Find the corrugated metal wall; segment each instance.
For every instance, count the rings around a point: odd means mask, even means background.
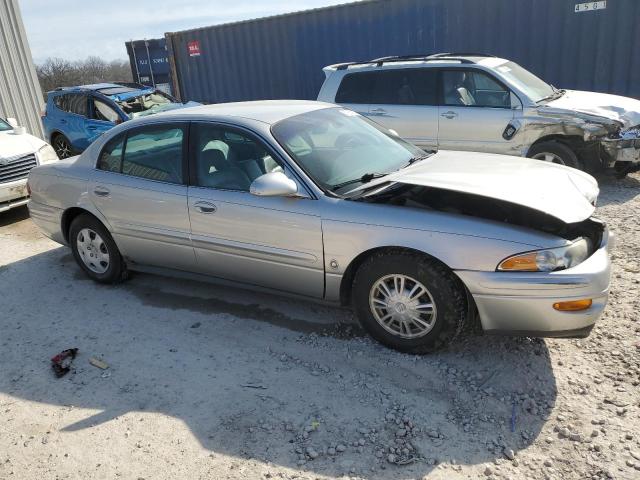
[[[208,103],[269,98],[315,98],[324,78],[321,68],[329,64],[346,61],[365,60],[388,55],[460,51],[485,52],[514,60],[558,87],[600,91],[640,97],[640,0],[607,0],[605,9],[576,13],[576,5],[586,0],[373,0],[303,12],[167,34],[167,45],[174,70],[174,86],[182,99]]]
[[[43,98],[33,62],[17,0],[0,0],[0,117],[15,117],[21,125],[25,126],[28,132],[43,139],[43,132],[40,117],[41,110],[44,104]]]
[[[135,82],[151,86],[160,86],[170,84],[170,69],[165,37],[160,39],[139,40],[124,42],[129,56],[132,73],[132,77]]]

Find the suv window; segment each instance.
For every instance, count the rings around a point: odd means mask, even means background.
[[[127,135],[121,170],[124,174],[152,180],[181,184],[183,180],[183,145],[185,134],[183,126],[173,124],[169,125],[142,127],[130,130]]]
[[[58,95],[53,98],[53,102],[55,106],[59,109],[63,111],[68,111],[68,95]]]
[[[83,116],[87,116],[87,96],[83,94],[70,94],[68,100],[68,111],[75,114]]]
[[[105,146],[100,154],[98,161],[97,168],[102,170],[121,173],[122,154],[125,140],[125,135],[123,134],[117,136],[109,141]]]
[[[362,103],[396,105],[437,105],[437,70],[432,68],[407,68],[348,74],[344,77],[336,97],[336,103]]]
[[[466,69],[457,69],[453,70],[444,70],[442,74],[443,94],[444,104],[450,106],[469,106],[480,107],[511,108],[511,104],[510,91],[492,77],[484,72]]]
[[[249,191],[251,183],[260,176],[266,173],[283,170],[279,163],[272,157],[270,153],[262,143],[243,133],[213,124],[194,123],[190,132],[194,166],[192,170],[192,184],[197,186],[229,190]]]
[[[93,100],[93,113],[92,117],[97,120],[108,121],[108,122],[117,123],[120,117],[116,110],[111,106],[105,102],[99,99],[95,98]]]

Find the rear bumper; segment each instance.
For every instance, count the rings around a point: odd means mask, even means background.
[[[550,337],[582,337],[587,336],[606,306],[609,292],[610,268],[609,251],[614,247],[614,236],[607,231],[600,247],[592,256],[578,266],[562,271],[546,273],[538,272],[525,272],[521,273],[458,271],[456,273],[466,285],[476,304],[483,328],[487,333]],[[592,298],[592,305],[588,309],[574,312],[558,311],[553,308],[553,303]]]
[[[11,182],[0,183],[0,213],[16,207],[26,204],[28,200],[27,195],[28,195],[26,187],[27,182],[27,178],[22,179]]]
[[[31,219],[40,228],[44,235],[57,242],[62,244],[66,244],[61,228],[62,222],[62,216],[63,210],[58,208],[46,205],[30,200],[28,203],[28,207]]]

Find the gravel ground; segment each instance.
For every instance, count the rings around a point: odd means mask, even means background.
[[[81,275],[68,250],[43,237],[21,209],[0,215],[0,342],[3,362],[0,377],[0,479],[322,479],[329,478],[396,479],[529,478],[533,479],[640,478],[640,268],[637,264],[640,238],[640,175],[618,181],[604,177],[598,213],[618,233],[610,305],[590,337],[583,340],[542,340],[487,337],[468,330],[450,350],[429,356],[410,356],[387,350],[362,335],[348,311],[205,284],[139,274],[125,284],[112,287],[98,286]],[[71,373],[59,380],[53,376],[48,360],[59,351],[71,347],[80,348]],[[91,356],[104,360],[110,367],[105,371],[88,364]]]

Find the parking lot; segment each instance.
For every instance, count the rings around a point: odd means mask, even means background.
[[[0,325],[4,372],[0,377],[0,479],[205,478],[364,478],[368,479],[477,478],[637,478],[640,473],[640,363],[640,315],[638,249],[640,241],[640,175],[634,174],[621,181],[600,177],[602,191],[597,212],[618,235],[610,303],[593,333],[585,340],[538,340],[480,336],[470,327],[450,350],[426,356],[411,356],[388,350],[363,335],[347,311],[208,284],[137,274],[129,282],[112,287],[95,284],[81,273],[68,250],[44,238],[22,208],[0,215],[0,283],[2,287]],[[56,380],[50,368],[50,358],[64,348],[79,348],[71,374]],[[88,363],[90,356],[104,360],[110,367],[104,371]]]

